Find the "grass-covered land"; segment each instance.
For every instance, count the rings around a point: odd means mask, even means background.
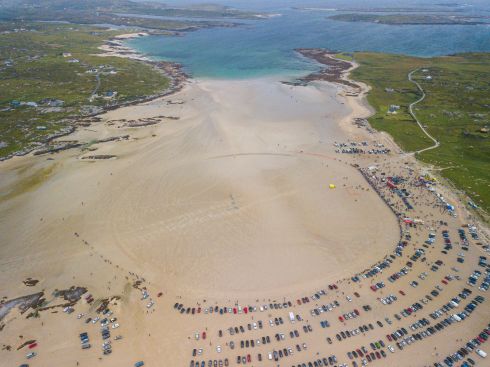
[[[423,133],[408,113],[408,105],[421,96],[414,83],[408,81],[407,75],[411,70],[420,69],[412,76],[426,92],[426,98],[414,107],[414,111],[419,119],[427,128],[430,134],[440,141],[440,147],[417,155],[421,160],[441,168],[440,174],[449,179],[458,187],[467,193],[473,201],[488,213],[490,209],[490,127],[490,54],[465,54],[427,59],[403,56],[373,53],[355,53],[355,59],[361,66],[352,73],[352,79],[363,81],[373,87],[367,99],[376,110],[376,114],[369,119],[374,128],[388,132],[402,148],[408,151],[415,151],[433,144]],[[390,104],[401,106],[395,113],[389,113]]]
[[[355,13],[349,14],[340,14],[329,17],[331,19],[340,21],[355,22],[366,22],[393,25],[414,25],[433,24],[456,25],[460,24],[467,25],[485,24],[486,23],[485,19],[474,16],[453,15],[441,14],[377,14]]]
[[[0,20],[18,21],[22,20],[37,21],[66,21],[78,24],[108,24],[133,27],[142,27],[147,29],[180,31],[219,26],[234,26],[228,19],[255,19],[262,18],[263,14],[242,11],[219,5],[200,5],[176,7],[159,2],[147,1],[143,2],[124,0],[0,0]],[[173,17],[189,18],[184,21],[171,18]]]
[[[71,118],[91,113],[109,105],[115,105],[140,99],[161,92],[169,86],[169,79],[151,65],[122,58],[95,56],[100,52],[98,48],[104,41],[119,33],[102,28],[64,24],[40,23],[22,23],[0,22],[0,157],[29,148],[71,124]],[[91,98],[95,89],[98,96]],[[119,31],[124,34],[128,29]],[[110,92],[118,92],[110,96]]]

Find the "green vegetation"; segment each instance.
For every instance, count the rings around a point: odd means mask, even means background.
[[[490,213],[490,134],[488,130],[490,126],[490,54],[465,54],[427,59],[403,56],[373,53],[355,53],[355,59],[361,66],[352,73],[352,78],[369,84],[372,88],[367,99],[377,112],[370,119],[371,125],[376,129],[388,132],[403,149],[410,151],[419,150],[432,144],[408,113],[408,105],[419,98],[420,94],[414,83],[409,82],[406,74],[415,69],[419,69],[412,77],[423,87],[427,97],[414,107],[414,112],[430,134],[442,143],[440,147],[417,155],[421,160],[441,168],[440,174],[449,179],[459,188],[466,192],[478,206]],[[394,113],[388,112],[390,105],[397,105],[401,108]]]
[[[45,167],[37,170],[19,180],[15,185],[10,185],[7,189],[0,193],[0,202],[9,200],[22,194],[30,191],[34,189],[44,182],[48,178],[53,174],[55,169],[58,165],[55,163],[51,163]],[[19,171],[19,175],[20,174],[25,172]]]
[[[99,111],[108,106],[134,101],[164,91],[169,85],[169,79],[155,67],[146,63],[115,57],[100,57],[98,47],[107,39],[118,34],[128,32],[128,28],[117,32],[98,27],[45,23],[0,23],[0,119],[0,156],[4,156],[27,149],[44,140],[51,135],[70,126],[74,118]],[[91,99],[92,94],[96,89],[99,96]],[[111,97],[105,94],[112,91],[117,93]],[[97,78],[101,79],[98,87]]]
[[[365,14],[354,13],[350,14],[340,14],[329,17],[329,19],[351,22],[366,22],[393,25],[408,25],[412,24],[416,25],[425,24],[434,24],[455,25],[462,24],[466,25],[487,24],[484,20],[478,17],[457,15],[459,16],[452,15],[426,14],[387,14],[383,15],[377,14]]]
[[[352,60],[353,62],[353,54],[344,52],[345,53],[336,53],[334,56],[339,59],[351,62]]]
[[[171,7],[165,4],[157,2],[140,2],[125,0],[79,0],[75,1],[69,0],[0,0],[0,20],[18,21],[23,20],[38,21],[42,20],[53,21],[66,21],[78,24],[111,24],[120,26],[141,27],[149,29],[179,31],[190,30],[213,26],[233,26],[233,24],[219,19],[253,19],[262,18],[261,14],[241,11],[218,5],[199,5],[183,7]],[[174,19],[171,17],[196,18],[183,21]],[[199,18],[212,18],[209,20],[199,20]]]

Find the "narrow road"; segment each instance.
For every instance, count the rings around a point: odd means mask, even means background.
[[[100,75],[97,73],[95,77],[96,77],[96,86],[92,93],[90,98],[93,98],[95,96],[99,89],[101,84]]]
[[[413,106],[414,106],[425,99],[426,95],[424,91],[418,82],[414,81],[412,78],[413,73],[414,73],[420,69],[418,68],[411,71],[408,75],[408,80],[416,85],[419,90],[423,95],[417,100],[409,105],[409,112],[420,128],[428,138],[432,140],[434,144],[432,146],[413,152],[413,154],[420,153],[439,147],[440,143],[431,135],[428,132],[423,126],[419,120],[416,116],[413,111]]]

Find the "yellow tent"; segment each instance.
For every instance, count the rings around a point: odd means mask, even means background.
[[[329,188],[331,189],[335,189],[336,186],[333,184],[329,184]]]

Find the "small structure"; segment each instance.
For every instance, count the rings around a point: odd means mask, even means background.
[[[63,54],[63,57],[67,58],[65,57],[70,57],[73,55],[69,52],[63,52],[62,56]]]
[[[390,105],[389,108],[388,112],[394,114],[400,109],[400,106],[398,105]]]
[[[108,91],[104,94],[104,97],[109,99],[112,98],[116,97],[117,93],[116,91],[110,91],[112,90]]]
[[[329,184],[329,188],[331,189],[335,189],[336,188],[335,184],[331,184],[333,183]]]

